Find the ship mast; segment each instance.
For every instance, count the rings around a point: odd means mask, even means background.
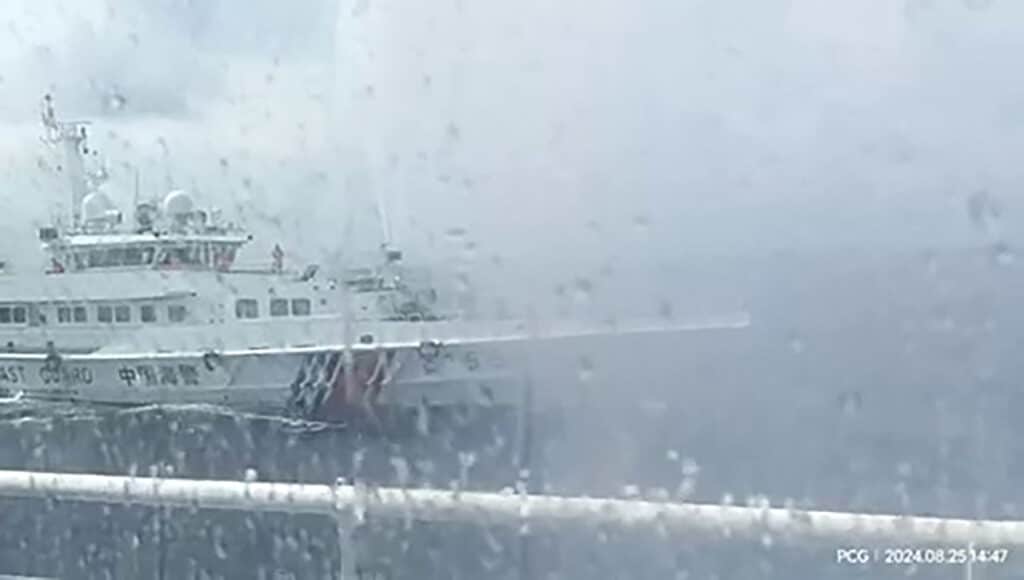
[[[48,94],[43,98],[42,121],[47,133],[43,139],[49,143],[55,145],[59,144],[63,146],[65,161],[65,170],[69,179],[72,197],[71,206],[72,228],[76,229],[81,226],[82,203],[89,190],[85,173],[84,162],[82,156],[84,144],[86,140],[86,128],[87,122],[57,122],[52,96]]]

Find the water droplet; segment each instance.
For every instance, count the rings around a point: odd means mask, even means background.
[[[477,257],[478,244],[473,241],[466,241],[461,254],[461,259],[464,264],[472,264],[476,261]]]
[[[662,318],[669,320],[674,317],[673,304],[668,300],[663,300],[659,303],[658,310],[658,315]]]
[[[967,199],[967,211],[969,219],[974,226],[983,231],[989,231],[1002,214],[1001,208],[993,196],[986,191],[982,190],[971,194]]]
[[[939,268],[939,262],[936,253],[933,251],[929,251],[924,254],[923,258],[925,265],[925,269],[929,276],[934,277],[938,274]]]
[[[634,226],[638,229],[642,230],[646,230],[650,227],[651,223],[648,217],[643,215],[637,215],[632,218],[632,222]]]
[[[795,336],[795,335],[790,338],[789,343],[790,350],[795,354],[802,354],[805,350],[805,343],[799,336]]]
[[[897,471],[900,476],[904,478],[909,478],[912,474],[912,467],[911,463],[907,461],[904,461],[899,463],[897,467]]]
[[[588,383],[593,379],[594,371],[594,362],[588,357],[584,356],[579,359],[578,373],[579,381],[582,383]]]
[[[680,455],[678,451],[674,450],[668,450],[666,453],[667,460],[675,462],[675,461],[679,461]]]
[[[992,258],[995,263],[1000,266],[1007,266],[1012,265],[1015,261],[1015,253],[1011,247],[1005,242],[998,242],[992,245],[991,250]]]
[[[991,7],[994,1],[995,0],[963,0],[964,4],[969,10],[976,11],[982,11],[987,9]]]
[[[747,499],[747,506],[750,507],[765,510],[770,509],[770,501],[767,496],[760,494],[749,495]]]
[[[461,131],[458,126],[453,123],[449,123],[446,129],[446,135],[449,140],[454,142],[458,142],[461,138]]]
[[[842,413],[847,416],[854,416],[859,412],[862,406],[862,399],[859,391],[855,391],[851,392],[845,392],[840,395],[839,400],[840,408]]]
[[[257,481],[258,477],[258,474],[256,469],[250,467],[245,470],[244,474],[244,478],[245,482],[249,482],[249,483]]]
[[[356,482],[355,486],[354,501],[352,505],[352,513],[354,518],[357,523],[361,524],[365,522],[369,505],[369,491],[365,483],[360,482]]]
[[[392,456],[390,459],[390,463],[396,474],[396,482],[399,486],[403,487],[409,484],[411,470],[408,462],[404,457],[398,456]]]
[[[358,448],[352,455],[352,461],[351,474],[356,477],[362,473],[367,451],[366,448]]]
[[[700,467],[694,459],[690,458],[687,458],[683,460],[681,467],[681,471],[684,476],[692,477],[697,475],[700,471]]]
[[[471,452],[460,452],[458,453],[460,468],[460,482],[463,487],[467,487],[469,480],[469,472],[476,463],[477,458],[475,453]]]
[[[583,278],[579,278],[574,281],[574,300],[579,304],[586,304],[590,300],[593,290],[593,284],[589,279]]]
[[[351,13],[351,17],[359,17],[367,13],[369,9],[369,0],[358,0],[353,7]]]
[[[424,403],[417,406],[416,423],[417,432],[422,436],[428,436],[430,431],[430,423],[429,410],[426,404]]]
[[[467,230],[462,227],[452,227],[445,230],[445,234],[450,240],[458,242],[462,240],[467,234]]]
[[[679,500],[686,500],[693,496],[694,492],[696,491],[697,483],[695,477],[684,477],[677,488],[676,493]]]
[[[123,110],[127,103],[127,99],[121,92],[113,91],[106,96],[104,105],[106,110],[109,112],[117,112]]]
[[[669,491],[664,488],[658,487],[650,490],[649,494],[649,498],[653,501],[666,502],[672,500]]]
[[[224,539],[224,534],[223,529],[218,526],[213,529],[213,543],[215,554],[218,559],[225,560],[227,559],[229,555],[227,549],[226,543]]]
[[[622,496],[628,498],[636,498],[640,496],[640,491],[638,486],[634,484],[625,484],[622,489]]]
[[[461,295],[469,294],[471,292],[472,286],[469,276],[466,272],[460,272],[455,275],[456,288],[456,292]]]
[[[904,11],[909,21],[913,21],[919,18],[928,12],[934,10],[934,0],[907,0],[904,7]]]

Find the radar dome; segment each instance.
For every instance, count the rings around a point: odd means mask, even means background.
[[[115,209],[109,198],[102,192],[97,191],[87,195],[82,201],[82,214],[84,219],[88,221],[100,219],[106,217],[109,211]]]
[[[163,211],[164,215],[177,217],[187,215],[193,211],[194,203],[192,198],[189,194],[182,190],[175,190],[167,194],[163,201]]]

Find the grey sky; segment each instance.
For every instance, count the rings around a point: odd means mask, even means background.
[[[1024,6],[1009,2],[936,0],[829,2],[811,0],[611,1],[444,2],[421,6],[389,0],[310,1],[288,6],[267,2],[121,2],[115,11],[99,0],[47,4],[16,0],[0,8],[8,32],[0,41],[0,119],[9,127],[0,138],[0,163],[11,190],[47,187],[37,177],[36,98],[51,86],[69,114],[98,116],[100,149],[112,160],[142,165],[146,183],[159,190],[170,181],[244,209],[254,228],[302,228],[295,243],[311,254],[337,246],[354,197],[341,192],[357,188],[364,211],[375,190],[388,199],[398,240],[421,250],[451,227],[465,227],[486,253],[550,258],[552,246],[569,256],[658,253],[664,255],[776,247],[893,244],[917,248],[975,243],[964,209],[968,194],[986,188],[1006,205],[1004,231],[1015,222],[1024,122],[1024,83],[1013,59],[1023,47]],[[30,214],[41,214],[39,190],[22,198]],[[109,111],[110,94],[125,96],[124,109]]]

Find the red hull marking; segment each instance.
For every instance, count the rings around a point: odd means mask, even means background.
[[[342,352],[330,391],[322,405],[321,410],[326,419],[343,419],[355,409],[362,408],[365,394],[372,386],[368,384],[373,375],[377,365],[378,354],[374,352],[353,353],[353,370],[351,374],[351,384],[346,386],[345,357]]]

